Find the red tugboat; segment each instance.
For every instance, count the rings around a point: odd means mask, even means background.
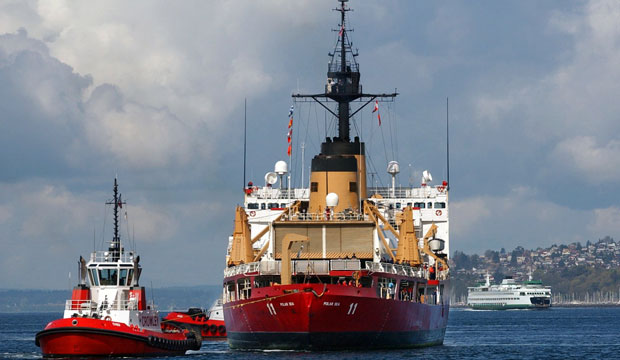
[[[145,290],[138,282],[141,274],[140,259],[133,251],[125,252],[120,239],[118,209],[124,205],[118,192],[118,186],[115,178],[114,187],[114,200],[107,203],[114,206],[114,237],[107,251],[93,252],[88,262],[80,256],[79,276],[80,282],[73,290],[71,299],[66,302],[64,317],[48,323],[45,329],[36,334],[36,345],[41,347],[44,357],[91,356],[134,356],[157,355],[180,355],[191,349],[196,350],[200,348],[202,341],[199,334],[182,329],[162,330],[158,311],[151,305],[147,305]]]
[[[397,94],[372,94],[362,92],[359,67],[351,46],[345,15],[350,9],[345,6],[346,0],[339,0],[340,22],[335,51],[330,54],[325,92],[309,95],[292,95],[299,102],[317,102],[338,121],[338,134],[322,143],[320,151],[312,160],[309,188],[291,188],[290,175],[287,189],[281,183],[288,170],[286,161],[277,161],[274,172],[265,174],[265,186],[261,188],[247,184],[244,207],[237,206],[234,230],[229,242],[223,285],[224,314],[229,345],[236,349],[351,349],[404,348],[442,344],[448,320],[450,292],[449,268],[448,181],[432,187],[432,177],[428,171],[423,172],[421,187],[395,187],[395,176],[399,171],[399,163],[390,160],[386,170],[393,178],[391,187],[367,188],[365,144],[356,136],[352,142],[349,130],[350,119],[364,107],[373,103],[376,115],[380,101],[392,101]],[[293,123],[293,106],[290,111],[289,130]],[[280,188],[273,187],[280,176]],[[354,100],[359,109],[350,109]]]
[[[218,298],[207,312],[200,308],[191,308],[186,312],[170,312],[163,320],[164,328],[169,326],[173,328],[181,328],[191,330],[201,334],[203,339],[226,339],[226,329],[223,315],[222,304],[222,300]]]

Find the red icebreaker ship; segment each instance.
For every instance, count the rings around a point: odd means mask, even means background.
[[[159,313],[152,304],[147,306],[145,288],[138,284],[141,272],[139,257],[133,252],[125,252],[119,237],[118,209],[124,205],[118,192],[118,186],[115,178],[113,202],[107,203],[114,206],[114,237],[107,251],[93,252],[88,263],[81,256],[79,266],[80,282],[73,290],[71,299],[66,302],[63,318],[48,323],[45,329],[36,334],[36,345],[41,347],[43,355],[47,357],[90,356],[117,356],[180,355],[191,349],[196,350],[200,348],[202,340],[200,334],[177,328],[166,331],[162,330]]]
[[[432,186],[432,175],[423,170],[421,186],[396,186],[395,181],[400,169],[396,160],[385,165],[392,178],[392,187],[367,187],[366,144],[357,136],[351,140],[349,128],[350,119],[366,106],[372,104],[367,110],[372,117],[372,125],[390,124],[389,111],[380,119],[379,103],[395,101],[396,93],[363,93],[360,81],[359,65],[349,39],[346,0],[340,0],[336,45],[329,62],[324,93],[293,95],[297,105],[316,101],[337,120],[338,133],[321,144],[320,151],[311,161],[309,187],[291,188],[291,179],[305,179],[302,159],[301,176],[290,176],[291,156],[294,106],[289,112],[288,161],[277,161],[274,172],[265,174],[265,187],[258,187],[251,183],[244,190],[244,206],[236,209],[234,231],[229,241],[223,285],[223,307],[229,345],[237,349],[341,349],[404,348],[442,344],[448,320],[450,292],[449,267],[448,181]],[[287,187],[281,183],[288,177]],[[313,127],[305,124],[301,130]],[[322,115],[315,120],[324,122]],[[273,186],[280,179],[280,187]]]

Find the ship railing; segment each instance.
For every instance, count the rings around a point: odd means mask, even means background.
[[[78,310],[83,312],[87,312],[96,310],[97,309],[97,305],[94,301],[88,300],[77,300],[69,299],[71,300],[66,300],[65,305],[65,310]]]
[[[425,186],[421,187],[415,188],[406,187],[408,188],[401,187],[397,187],[393,189],[390,187],[376,187],[368,188],[367,193],[369,197],[375,194],[379,195],[385,199],[413,199],[432,198],[445,193],[445,187],[441,186]]]
[[[113,252],[107,251],[98,251],[91,253],[90,261],[97,262],[108,262],[113,260]],[[132,250],[127,252],[122,252],[118,259],[122,262],[133,262],[135,254]]]
[[[260,272],[261,262],[253,262],[251,263],[246,264],[242,264],[235,266],[229,267],[224,270],[224,275],[227,277],[233,276],[241,274],[254,273]]]
[[[66,300],[65,306],[65,310],[78,310],[81,312],[90,312],[98,310],[138,310],[138,303],[137,299],[123,300],[116,300],[110,303],[111,302],[104,301],[99,304],[91,300],[71,300]]]
[[[413,267],[406,265],[394,264],[379,262],[366,262],[366,270],[373,272],[380,272],[393,274],[414,277],[418,277],[427,278],[429,273],[424,269],[419,267]]]
[[[342,212],[333,214],[321,213],[308,213],[300,212],[294,214],[291,219],[297,221],[328,221],[326,220],[335,221],[353,221],[368,220],[368,216],[364,214],[360,213],[352,212]],[[287,220],[286,218],[282,220]]]
[[[356,271],[361,270],[361,262],[360,260],[350,259],[333,259],[335,260],[330,260],[330,266],[331,270],[341,271],[344,270],[352,270]]]
[[[254,190],[248,194],[248,198],[265,199],[289,199],[293,200],[300,199],[308,199],[310,193],[309,188],[295,188],[290,190],[286,189],[282,189],[267,187],[259,188]]]
[[[322,275],[328,275],[330,270],[330,260],[292,260],[293,266],[293,272],[297,274]]]

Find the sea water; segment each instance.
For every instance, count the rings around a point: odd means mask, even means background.
[[[401,350],[317,352],[271,351],[231,351],[225,341],[205,341],[199,351],[193,351],[173,359],[233,359],[237,360],[284,359],[392,359],[584,359],[620,359],[620,307],[596,308],[554,308],[543,310],[476,311],[465,309],[451,309],[444,345],[426,348]],[[0,313],[0,359],[41,359],[40,349],[34,343],[35,334],[50,321],[60,317],[62,313]]]

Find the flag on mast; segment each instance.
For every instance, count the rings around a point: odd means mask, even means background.
[[[289,120],[287,138],[288,145],[287,154],[290,158],[291,155],[292,147],[292,133],[293,119],[294,107],[295,106],[291,105],[288,116],[289,116]]]
[[[377,115],[379,126],[381,126],[381,119],[379,109],[378,102],[376,99],[375,103],[374,108],[372,112],[373,113],[377,112]]]

